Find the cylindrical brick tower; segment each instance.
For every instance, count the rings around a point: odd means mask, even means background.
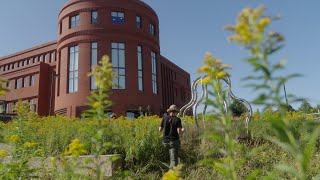
[[[113,87],[111,100],[113,101],[113,106],[107,111],[114,112],[118,115],[136,115],[138,111],[149,112],[159,115],[161,106],[161,84],[160,69],[159,22],[155,11],[146,4],[139,0],[70,0],[60,11],[58,19],[58,39],[56,73],[57,71],[55,101],[55,114],[64,114],[72,117],[79,116],[83,110],[87,109],[87,98],[94,87],[94,80],[86,75],[90,72],[92,66],[96,65],[103,55],[108,55],[112,61],[115,73],[119,76],[113,80],[118,86]]]

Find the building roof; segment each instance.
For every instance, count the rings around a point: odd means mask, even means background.
[[[53,41],[52,41],[39,45],[35,46],[31,48],[26,49],[21,51],[19,51],[15,53],[0,57],[0,61],[11,58],[15,56],[27,53],[35,50],[40,49],[44,47],[49,46],[56,44],[57,44],[57,41],[55,40]]]

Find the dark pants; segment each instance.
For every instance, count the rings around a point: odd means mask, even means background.
[[[178,162],[178,155],[180,148],[180,140],[174,140],[176,141],[171,141],[167,143],[163,142],[163,144],[168,150],[169,148],[170,160],[170,168],[172,168],[176,166],[177,166]]]

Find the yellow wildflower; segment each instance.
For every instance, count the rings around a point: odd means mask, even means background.
[[[7,155],[8,153],[9,152],[5,149],[1,149],[3,150],[0,150],[0,157],[3,157]]]
[[[257,26],[258,26],[258,29],[261,30],[265,29],[265,28],[269,23],[270,25],[271,19],[269,18],[265,18],[261,19]]]
[[[44,156],[45,152],[41,149],[38,149],[33,153],[37,156]]]
[[[213,80],[217,78],[220,79],[230,75],[224,70],[232,68],[228,65],[224,64],[222,64],[221,60],[217,59],[210,53],[206,53],[204,61],[204,66],[199,69],[198,68],[198,73],[205,73],[206,75],[206,77],[202,79],[202,83],[206,84]]]
[[[84,144],[81,143],[79,139],[75,139],[72,141],[73,142],[69,144],[69,149],[63,153],[66,155],[69,155],[78,156],[82,154],[86,154],[87,152],[84,147]]]
[[[179,165],[172,170],[170,170],[163,175],[162,180],[182,180],[182,178],[180,176],[182,168],[182,165]]]
[[[266,17],[263,13],[264,9],[265,11],[265,6],[261,6],[255,9],[249,8],[245,8],[239,15],[237,19],[237,24],[233,26],[228,24],[225,28],[225,29],[233,32],[234,34],[229,37],[228,38],[229,41],[237,42],[246,46],[258,43],[262,40],[264,33],[265,29],[270,22],[272,21],[270,17]]]
[[[25,148],[34,148],[37,144],[38,146],[38,143],[32,142],[26,142],[24,145]]]
[[[51,157],[50,162],[54,167],[56,163],[56,158],[55,157]]]
[[[94,108],[99,108],[101,105],[101,103],[99,102],[94,102],[92,106]]]
[[[20,140],[19,136],[15,135],[13,135],[9,137],[9,141],[14,143],[15,142],[16,142]]]

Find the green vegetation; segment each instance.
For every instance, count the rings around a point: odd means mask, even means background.
[[[25,122],[23,130],[19,130],[19,124],[16,120],[9,123],[1,125],[2,129],[1,133],[6,141],[13,147],[8,153],[17,157],[9,166],[0,164],[0,179],[6,179],[3,177],[8,177],[8,173],[16,175],[14,177],[27,177],[28,173],[33,172],[27,166],[20,166],[25,163],[20,161],[22,155],[26,159],[33,157],[40,157],[44,159],[47,157],[59,157],[70,150],[69,145],[77,138],[83,145],[86,154],[95,154],[92,138],[100,128],[97,125],[98,122],[94,119],[73,119],[62,117],[39,117]],[[112,142],[112,147],[104,151],[103,154],[121,154],[124,159],[124,169],[131,172],[130,176],[134,179],[145,179],[160,178],[167,169],[168,162],[169,157],[162,145],[161,133],[158,133],[158,127],[161,119],[157,117],[144,117],[133,120],[129,120],[125,118],[111,119],[106,119],[102,120],[106,131],[102,138],[104,142]],[[242,179],[253,172],[257,172],[256,177],[271,176],[290,177],[276,169],[274,165],[279,163],[294,164],[294,161],[290,154],[265,139],[266,136],[275,136],[269,123],[269,119],[277,119],[280,114],[268,111],[255,117],[250,127],[253,139],[238,139],[236,147],[234,151],[236,163],[242,162],[242,166],[237,172],[238,179]],[[217,171],[205,165],[197,164],[201,160],[214,157],[226,162],[228,161],[228,157],[216,151],[212,151],[213,148],[224,147],[221,143],[212,139],[201,140],[195,135],[197,131],[194,124],[190,124],[188,131],[182,138],[182,153],[181,160],[184,165],[180,176],[185,179],[192,179],[196,178],[207,179],[225,179]],[[314,127],[320,125],[313,121],[302,113],[297,112],[285,115],[291,119],[289,129],[294,132],[295,136],[299,140],[307,139],[306,132],[313,128],[306,125],[305,122],[313,123]],[[320,156],[320,152],[317,148],[311,162],[310,176],[315,176],[318,172],[320,168],[318,163]],[[238,119],[232,122],[232,128],[231,137],[236,137],[240,135],[243,128],[243,120]],[[44,172],[44,169],[38,169],[39,173],[46,177],[57,177],[51,172]],[[18,136],[22,133],[23,137]]]

